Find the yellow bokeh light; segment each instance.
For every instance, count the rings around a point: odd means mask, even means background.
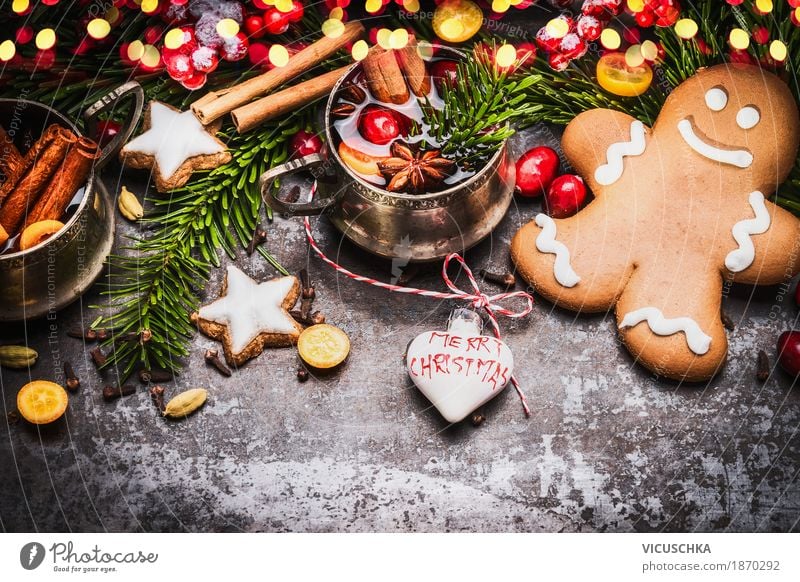
[[[118,22],[121,16],[121,14],[118,8],[113,6],[107,10],[105,14],[105,19],[109,21],[112,25]]]
[[[139,61],[144,54],[145,50],[145,45],[140,40],[136,40],[131,42],[128,46],[127,51],[127,56],[129,60],[134,61]]]
[[[382,0],[366,0],[365,8],[368,13],[373,14],[378,12],[383,6]]]
[[[750,43],[750,38],[748,33],[744,30],[740,28],[734,28],[731,32],[729,36],[729,40],[730,44],[734,49],[741,50],[745,50],[749,47]]]
[[[509,68],[514,64],[517,58],[517,52],[515,46],[508,44],[504,44],[498,48],[495,55],[495,62],[498,67],[503,68]]]
[[[340,20],[331,18],[322,23],[322,32],[326,37],[334,39],[340,37],[344,32],[345,28],[344,23]]]
[[[56,35],[55,31],[51,28],[47,28],[40,31],[36,34],[35,43],[36,47],[40,50],[46,50],[50,49],[55,45],[56,41]]]
[[[144,13],[149,14],[155,12],[158,8],[158,4],[159,4],[158,0],[142,0],[141,5],[141,9]]]
[[[88,34],[93,38],[99,40],[107,37],[111,29],[110,23],[106,20],[102,18],[95,18],[88,22],[87,29]]]
[[[621,45],[621,38],[619,34],[615,29],[607,28],[602,31],[600,38],[600,41],[603,47],[609,50],[614,50],[618,49]]]
[[[770,45],[769,51],[771,56],[775,61],[782,62],[786,60],[788,53],[787,46],[783,42],[779,40],[774,40]]]
[[[638,13],[643,11],[645,6],[644,0],[627,0],[627,6],[630,11],[634,13]]]
[[[287,65],[290,57],[288,51],[285,46],[278,44],[270,46],[269,53],[269,59],[271,63],[277,67],[283,67]]]
[[[420,5],[419,0],[405,0],[403,3],[403,9],[408,12],[413,13],[417,13],[420,9]]]
[[[357,41],[353,46],[351,52],[352,56],[355,61],[360,61],[364,59],[368,55],[369,47],[366,41],[362,39]]]
[[[216,30],[220,37],[227,39],[235,37],[238,33],[240,29],[239,24],[235,20],[228,18],[224,18],[219,21],[216,26]]]
[[[774,6],[772,0],[756,0],[755,4],[758,11],[762,13],[768,13],[772,12]]]
[[[698,26],[696,22],[688,17],[677,21],[675,25],[675,32],[681,39],[688,40],[694,38],[698,32]]]
[[[391,37],[391,32],[388,28],[383,28],[378,31],[377,35],[377,42],[380,47],[389,50],[391,47],[390,41]]]
[[[642,65],[645,59],[642,53],[641,46],[637,44],[631,46],[626,50],[625,57],[626,64],[630,67],[634,68]]]
[[[28,10],[30,6],[30,0],[13,0],[12,5],[12,11],[17,14],[21,14]]]
[[[293,6],[292,4],[292,0],[275,0],[274,5],[280,12],[287,13],[291,11]]]
[[[650,40],[645,40],[641,46],[641,53],[645,60],[653,62],[657,59],[658,55],[658,47],[654,41]]]
[[[174,50],[180,48],[184,43],[184,31],[181,29],[172,29],[165,34],[164,40],[164,44],[166,48]]]
[[[329,16],[330,19],[338,20],[342,20],[344,16],[344,11],[341,7],[336,7],[330,11]]]
[[[143,64],[149,67],[154,68],[158,66],[160,62],[160,54],[157,48],[154,45],[148,44],[143,46],[143,54],[140,60],[142,64]]]
[[[409,41],[409,35],[407,30],[403,28],[399,28],[393,31],[392,31],[389,37],[389,44],[390,48],[395,49],[399,49],[403,48],[407,46]]]
[[[15,56],[16,52],[16,48],[14,42],[8,39],[0,43],[0,61],[6,61],[10,60]]]
[[[492,10],[497,13],[504,13],[510,8],[511,4],[510,0],[492,0]]]
[[[567,35],[569,31],[569,24],[564,18],[556,18],[549,21],[546,25],[546,31],[552,38],[559,39]]]

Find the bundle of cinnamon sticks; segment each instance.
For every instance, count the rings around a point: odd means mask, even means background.
[[[94,141],[77,135],[61,125],[55,124],[48,127],[42,135],[24,155],[19,151],[4,129],[0,126],[0,175],[2,179],[0,186],[0,248],[11,237],[15,236],[34,224],[44,221],[57,221],[61,219],[78,190],[86,183],[94,162],[99,157],[99,147]]]
[[[411,34],[408,44],[400,49],[385,49],[378,46],[373,46],[362,64],[370,91],[375,98],[385,103],[404,104],[410,98],[409,89],[418,97],[426,97],[431,90],[431,79],[427,72],[426,65],[418,50],[416,40]]]

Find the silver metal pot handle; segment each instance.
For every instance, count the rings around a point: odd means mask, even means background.
[[[116,156],[135,130],[141,117],[144,106],[145,96],[142,88],[136,81],[130,81],[118,87],[98,100],[84,112],[84,116],[86,134],[91,137],[96,136],[99,115],[105,112],[112,111],[117,107],[122,105],[121,101],[128,99],[133,99],[125,120],[119,133],[102,149],[99,157],[95,164],[97,170],[102,169],[110,160]]]
[[[319,215],[332,208],[333,204],[341,197],[343,189],[332,196],[322,198],[316,197],[308,203],[299,203],[289,202],[278,198],[279,191],[272,187],[276,179],[302,171],[310,171],[313,176],[319,180],[325,173],[325,168],[328,162],[321,154],[312,154],[298,159],[292,160],[269,170],[260,176],[260,185],[262,198],[267,205],[275,211],[292,216],[304,216]]]

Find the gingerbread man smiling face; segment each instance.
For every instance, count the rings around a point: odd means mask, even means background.
[[[624,113],[598,109],[580,114],[566,128],[562,147],[571,164],[593,190],[596,198],[576,216],[558,221],[541,214],[518,232],[512,243],[512,256],[522,276],[546,298],[563,307],[580,312],[603,312],[616,306],[617,327],[626,346],[641,363],[663,376],[692,381],[706,380],[718,371],[727,356],[727,342],[720,314],[723,285],[727,279],[749,284],[777,284],[795,275],[800,268],[800,220],[766,200],[787,177],[795,161],[800,140],[800,123],[797,106],[789,89],[781,80],[757,67],[742,65],[722,65],[702,70],[679,86],[668,98],[652,130]]]

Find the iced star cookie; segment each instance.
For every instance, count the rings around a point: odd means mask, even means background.
[[[229,266],[219,299],[203,307],[192,317],[202,333],[222,343],[226,360],[230,366],[241,366],[247,361],[257,356],[267,347],[282,347],[294,345],[304,328],[288,314],[300,295],[300,285],[296,277],[290,276],[277,278],[258,284],[235,266]]]
[[[622,112],[594,110],[578,115],[566,128],[562,146],[569,161],[592,189],[596,198],[577,215],[560,221],[541,214],[517,233],[512,243],[512,256],[522,276],[546,298],[563,307],[581,312],[601,312],[615,308],[617,326],[623,342],[638,361],[662,376],[698,382],[714,376],[727,358],[727,341],[719,313],[724,280],[760,285],[780,283],[800,271],[800,222],[793,215],[766,200],[787,177],[797,157],[800,129],[797,106],[788,87],[779,78],[752,65],[721,65],[702,70],[674,89],[652,129]]]
[[[205,128],[191,110],[183,112],[157,101],[151,101],[145,114],[144,129],[142,133],[124,146],[120,153],[121,162],[129,167],[137,169],[152,169],[157,190],[164,192],[183,186],[196,170],[213,169],[230,161],[231,155],[224,144],[215,135],[220,126],[219,122]]]

